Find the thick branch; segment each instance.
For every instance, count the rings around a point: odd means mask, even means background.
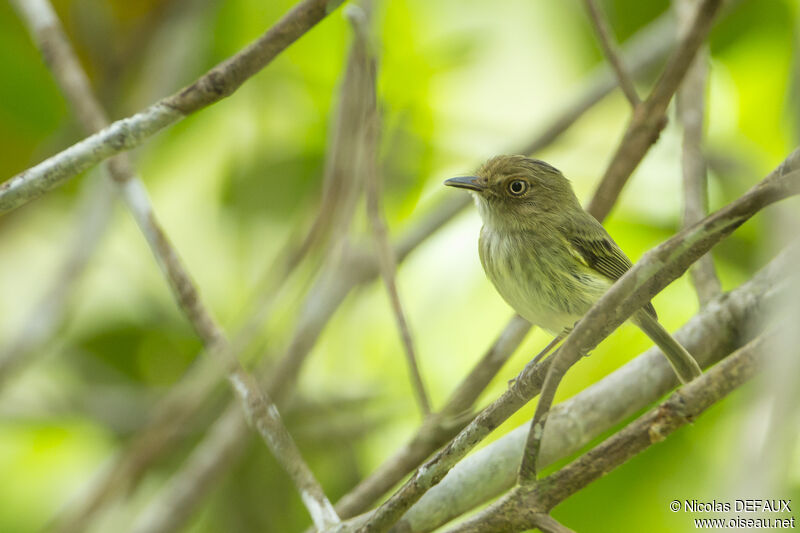
[[[130,117],[118,120],[103,129],[39,164],[11,178],[0,186],[0,215],[35,199],[79,173],[114,155],[137,146],[157,132],[189,115],[230,95],[250,77],[267,65],[281,52],[320,21],[341,2],[334,0],[303,0],[259,38],[238,53],[215,67],[189,86]],[[54,23],[56,15],[50,10],[33,7],[29,10],[40,19],[36,29],[48,27]]]
[[[672,433],[692,421],[708,408],[748,381],[755,373],[770,350],[771,336],[765,333],[736,352],[698,378],[672,394],[666,401],[630,424],[618,433],[554,474],[532,485],[520,485],[493,505],[469,520],[452,528],[449,533],[481,533],[522,531],[536,526],[539,517],[579,490],[627,461],[656,443],[661,442]]]

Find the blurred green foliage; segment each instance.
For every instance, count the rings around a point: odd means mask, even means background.
[[[411,0],[384,3],[378,14],[382,124],[382,167],[390,232],[397,234],[443,194],[441,180],[474,169],[484,158],[524,144],[579,92],[586,74],[604,60],[579,1],[511,0],[501,3]],[[164,224],[210,305],[228,330],[238,325],[260,277],[284,242],[306,227],[319,199],[328,135],[349,40],[349,28],[337,11],[227,99],[160,134],[134,154]],[[125,212],[119,209],[80,286],[62,333],[0,398],[0,532],[34,531],[76,494],[107,459],[125,445],[157,397],[178,380],[198,354],[200,344],[178,311],[145,243]],[[400,343],[382,286],[375,283],[351,293],[325,330],[303,370],[298,393],[317,410],[294,404],[287,412],[288,425],[330,496],[335,500],[388,457],[418,424]],[[186,84],[251,41],[293,5],[291,1],[226,0],[59,0],[55,6],[111,116],[123,117]],[[712,32],[707,147],[712,159],[710,201],[714,209],[737,197],[784,158],[798,142],[798,6],[793,0],[742,0]],[[687,517],[667,511],[670,500],[723,498],[726,484],[735,479],[744,404],[752,388],[739,391],[696,422],[557,507],[555,516],[577,531],[689,531]],[[398,281],[434,405],[439,405],[490,343],[511,313],[482,275],[476,252],[478,218],[470,211],[427,240],[400,269]],[[6,2],[0,3],[0,171],[4,179],[80,139],[80,130],[16,15]],[[48,285],[79,213],[73,212],[83,176],[38,202],[0,219],[0,345],[9,342]],[[298,531],[309,521],[286,477],[261,444],[253,439],[243,460],[214,488],[188,531]],[[634,260],[680,227],[680,128],[671,122],[624,192],[606,227]],[[581,199],[589,197],[630,115],[626,101],[616,92],[588,113],[556,143],[538,155],[570,176]],[[726,291],[750,277],[771,253],[766,214],[748,223],[713,252]],[[559,390],[561,400],[588,386],[650,345],[636,329],[624,326],[572,370]],[[620,41],[669,8],[668,1],[609,0],[601,3]],[[128,522],[186,456],[209,421],[199,420],[191,441],[157,466],[127,509],[103,525],[110,530]],[[685,276],[654,298],[664,325],[675,330],[698,310],[693,291]],[[297,312],[302,282],[288,290],[260,343],[274,358],[281,352]],[[484,404],[497,396],[547,337],[538,331],[531,335],[482,397]],[[786,466],[790,492],[776,497],[800,499],[798,462]],[[532,413],[530,406],[512,417],[491,439],[526,421]],[[332,438],[322,438],[318,425],[330,422]],[[358,216],[354,232],[365,236],[364,216]],[[638,87],[644,95],[653,78]]]

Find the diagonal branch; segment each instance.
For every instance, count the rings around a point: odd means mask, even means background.
[[[722,0],[703,0],[697,10],[690,29],[671,56],[663,72],[647,99],[634,109],[632,118],[615,153],[604,174],[587,208],[600,222],[608,215],[615,199],[621,191],[629,177],[641,161],[649,148],[656,140],[665,123],[665,113],[671,99],[688,69],[693,58],[710,31],[714,18],[722,3]]]
[[[134,148],[162,129],[232,94],[248,79],[271,62],[274,58],[337,7],[342,0],[303,0],[260,37],[238,53],[219,64],[190,85],[128,118],[118,120],[92,135],[37,165],[16,175],[0,186],[0,215],[35,199],[79,173],[118,153]],[[36,12],[39,20],[37,28],[50,26],[55,14],[47,11],[38,12],[34,7],[29,11]]]
[[[179,306],[212,356],[219,360],[228,373],[228,379],[241,403],[249,423],[261,436],[278,460],[292,477],[315,523],[321,527],[337,523],[339,519],[285,428],[274,405],[240,364],[231,349],[224,334],[203,303],[198,292],[175,250],[157,220],[145,188],[124,153],[108,161],[109,175],[118,188],[125,203],[145,237],[171,288]],[[52,8],[47,0],[29,0],[19,4],[20,11],[43,50],[56,53],[46,55],[70,99],[80,103],[78,108],[81,118],[94,127],[102,127],[107,120],[102,109],[92,93],[87,80]]]
[[[708,45],[703,45],[692,63],[678,92],[677,99],[677,117],[683,128],[682,155],[683,188],[684,196],[683,225],[687,227],[702,219],[708,213],[708,189],[706,163],[703,151],[703,131],[708,64]],[[721,292],[721,285],[715,270],[712,255],[708,254],[698,260],[689,271],[700,305],[704,305]],[[678,15],[679,31],[686,31],[690,23],[695,0],[675,0],[674,4]]]
[[[351,4],[345,14],[354,28],[354,50],[358,51],[362,57],[365,79],[363,99],[364,105],[363,129],[362,170],[366,175],[366,208],[371,230],[374,237],[380,274],[386,288],[406,355],[413,390],[423,417],[429,415],[431,411],[429,398],[419,368],[413,340],[396,284],[396,259],[390,244],[386,222],[383,214],[381,196],[381,176],[378,160],[380,129],[375,89],[376,59],[368,41],[368,21],[370,7],[361,8]]]
[[[589,14],[601,45],[606,56],[616,76],[619,85],[632,107],[635,108],[641,103],[631,77],[626,69],[620,56],[619,50],[611,31],[607,20],[596,4],[596,0],[584,0],[584,4]]]
[[[551,509],[579,490],[655,444],[662,441],[675,431],[691,422],[707,409],[752,378],[771,349],[775,339],[768,333],[764,333],[709,370],[702,376],[673,393],[666,401],[648,412],[605,441],[562,469],[534,484],[518,486],[497,502],[469,520],[450,529],[450,533],[481,533],[522,531],[536,526],[535,518]]]
[[[548,145],[589,109],[618,86],[618,79],[605,63],[601,63],[587,78],[584,89],[567,109],[553,120],[533,141],[512,153],[533,154]],[[649,71],[668,55],[673,48],[675,35],[674,22],[670,16],[663,14],[630,37],[622,46],[622,58],[629,67],[631,75],[637,77]]]

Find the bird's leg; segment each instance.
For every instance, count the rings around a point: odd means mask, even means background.
[[[537,364],[542,358],[552,351],[554,347],[558,345],[571,331],[574,328],[570,327],[566,328],[560,333],[537,354],[532,360],[533,364]],[[513,378],[507,382],[509,386],[513,385],[516,379],[517,378]]]
[[[560,333],[541,351],[534,357],[533,362],[536,363],[545,356],[568,335],[572,328],[566,328]]]

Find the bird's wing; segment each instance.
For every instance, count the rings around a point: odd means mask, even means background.
[[[596,220],[591,219],[602,231],[592,233],[577,231],[568,239],[578,258],[588,267],[613,281],[618,279],[634,265],[630,260]],[[642,308],[657,319],[656,311],[650,302]]]

